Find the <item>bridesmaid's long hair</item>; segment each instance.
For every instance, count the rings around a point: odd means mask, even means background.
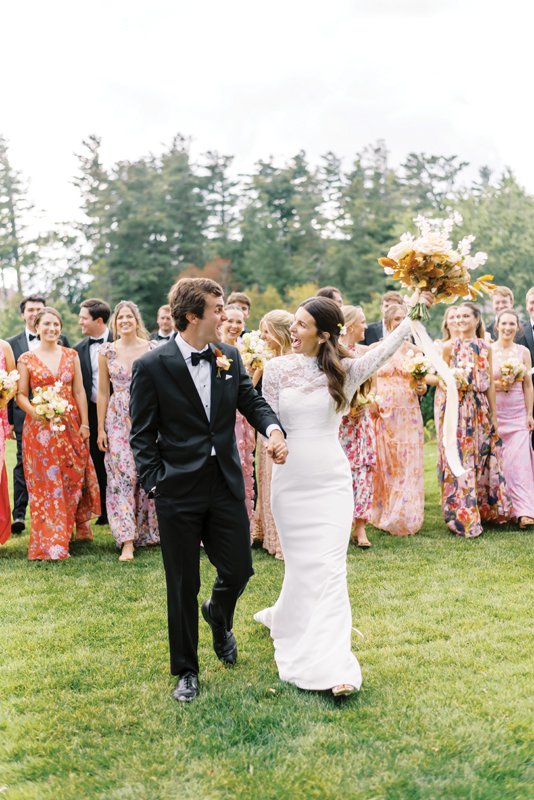
[[[470,309],[473,313],[477,321],[477,325],[476,329],[475,334],[477,338],[484,339],[486,331],[480,308],[474,303],[469,301],[467,301],[460,304],[459,308],[466,307]]]
[[[319,368],[326,375],[329,392],[335,402],[336,411],[342,411],[349,404],[345,392],[345,384],[346,372],[342,363],[342,358],[350,357],[349,351],[340,343],[339,338],[344,322],[344,318],[340,308],[333,300],[323,297],[313,297],[301,303],[300,307],[305,309],[314,319],[318,334],[328,334],[327,338],[320,345],[317,357]]]
[[[110,328],[115,342],[120,336],[117,327],[117,318],[122,308],[128,308],[132,313],[136,322],[136,335],[140,338],[149,340],[150,336],[144,324],[138,307],[134,302],[127,300],[120,300],[115,307],[110,322]]]
[[[260,328],[263,323],[268,328],[271,338],[276,341],[280,349],[280,355],[291,353],[291,342],[290,327],[294,318],[290,312],[280,309],[275,309],[268,312],[260,321]]]

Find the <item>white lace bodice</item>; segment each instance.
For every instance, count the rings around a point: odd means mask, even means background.
[[[337,432],[342,411],[336,412],[333,398],[329,395],[326,375],[320,369],[316,358],[297,354],[291,354],[277,358],[267,363],[264,373],[262,389],[263,397],[278,415],[288,435],[300,430],[312,435],[319,433]],[[347,357],[343,362],[346,369],[345,395],[349,401],[362,383],[379,369],[398,348],[410,332],[410,323],[407,318],[398,328],[375,347],[371,348],[357,359]]]

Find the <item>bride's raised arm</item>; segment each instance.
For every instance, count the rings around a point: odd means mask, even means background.
[[[360,358],[350,361],[348,372],[349,385],[347,389],[347,396],[352,395],[360,385],[372,375],[391,357],[410,334],[410,319],[406,318],[398,327],[376,346],[370,349]],[[427,292],[420,294],[417,290],[408,303],[411,308],[415,303],[424,302],[427,306],[431,306],[433,302],[433,296]]]

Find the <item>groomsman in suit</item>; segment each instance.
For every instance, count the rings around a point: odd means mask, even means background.
[[[106,493],[107,477],[104,462],[104,453],[99,450],[97,443],[98,431],[97,408],[96,404],[98,389],[98,353],[100,345],[105,342],[112,341],[113,337],[107,325],[111,314],[110,306],[103,300],[96,298],[90,298],[81,303],[79,314],[79,323],[85,338],[75,345],[80,361],[84,387],[87,396],[90,433],[90,453],[96,472],[100,490],[101,504],[101,516],[96,520],[96,525],[103,525],[108,523],[106,508]]]
[[[382,318],[380,321],[371,323],[367,326],[365,333],[363,342],[366,346],[382,340],[387,335],[387,331],[383,319],[386,310],[393,304],[401,304],[404,302],[401,293],[394,291],[388,291],[382,296],[381,307]]]
[[[201,278],[185,278],[177,282],[168,296],[178,334],[173,339],[136,360],[133,366],[130,407],[131,425],[130,441],[142,486],[155,500],[166,579],[171,672],[178,680],[172,697],[179,701],[193,701],[198,694],[198,607],[200,542],[217,572],[210,599],[202,603],[202,615],[211,629],[215,653],[224,664],[234,664],[237,659],[237,645],[232,629],[235,605],[253,572],[250,543],[250,526],[245,505],[244,481],[234,433],[236,409],[269,440],[267,450],[276,463],[284,463],[287,453],[284,435],[272,409],[255,391],[236,348],[224,344],[212,345],[219,340],[219,327],[225,320],[223,290],[215,281]]]
[[[514,305],[514,296],[512,290],[505,286],[497,286],[491,295],[492,307],[494,318],[486,327],[486,332],[490,335],[492,340],[496,342],[498,335],[495,329],[495,321],[499,313],[505,310],[513,309]]]
[[[25,527],[25,518],[28,501],[28,494],[24,474],[22,458],[22,432],[25,415],[13,398],[8,405],[8,420],[14,427],[17,445],[17,460],[13,472],[13,493],[14,497],[12,533],[21,534]],[[7,339],[13,351],[16,363],[21,355],[38,347],[39,341],[35,328],[35,318],[40,309],[46,306],[46,301],[44,297],[36,294],[24,298],[19,305],[22,318],[25,324],[25,329],[20,333]],[[69,343],[66,337],[62,335],[59,340],[60,344],[68,347]]]
[[[321,297],[325,297],[331,299],[341,308],[343,305],[343,299],[340,290],[335,287],[330,286],[320,288],[317,292],[315,296]]]
[[[168,304],[160,307],[157,313],[157,320],[158,330],[150,335],[150,339],[164,343],[174,337],[175,332],[174,323],[172,317],[170,306]]]
[[[526,298],[526,303],[527,319],[523,326],[523,332],[517,339],[518,343],[523,345],[529,349],[533,365],[534,363],[534,286],[527,291]],[[534,448],[534,433],[533,431],[532,440],[532,444]]]

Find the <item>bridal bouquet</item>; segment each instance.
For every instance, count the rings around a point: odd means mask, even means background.
[[[12,370],[8,372],[4,369],[0,369],[0,408],[4,408],[7,404],[14,396],[16,392],[17,386],[20,376],[17,370]]]
[[[421,215],[414,219],[418,232],[417,236],[407,233],[402,234],[400,241],[389,250],[387,257],[378,259],[386,274],[399,281],[403,287],[433,292],[436,302],[452,303],[460,297],[474,300],[478,294],[484,292],[489,293],[496,287],[491,282],[493,275],[484,275],[471,284],[471,271],[484,264],[488,258],[485,252],[469,253],[475,237],[471,235],[465,237],[454,247],[450,237],[454,226],[462,223],[462,216],[456,212],[447,219],[430,219]],[[424,304],[416,304],[408,315],[413,319],[429,319],[428,311]]]
[[[428,358],[427,359],[423,353],[416,353],[412,350],[407,351],[407,357],[403,363],[403,367],[410,375],[410,382],[413,388],[415,388],[416,384],[424,378],[427,374],[436,372],[435,371]]]
[[[61,381],[56,381],[53,386],[43,387],[37,387],[33,396],[31,402],[35,407],[35,413],[45,421],[49,421],[51,430],[56,431],[64,431],[66,426],[62,423],[62,419],[66,412],[72,410],[72,405],[68,401],[61,397],[61,390],[63,385]]]
[[[501,363],[500,368],[500,381],[505,392],[509,391],[510,387],[517,381],[523,381],[526,374],[527,370],[523,362],[516,358],[511,358]]]
[[[263,369],[267,360],[272,356],[271,352],[266,346],[260,335],[260,331],[256,330],[242,334],[241,341],[239,348],[244,366],[252,370]]]

